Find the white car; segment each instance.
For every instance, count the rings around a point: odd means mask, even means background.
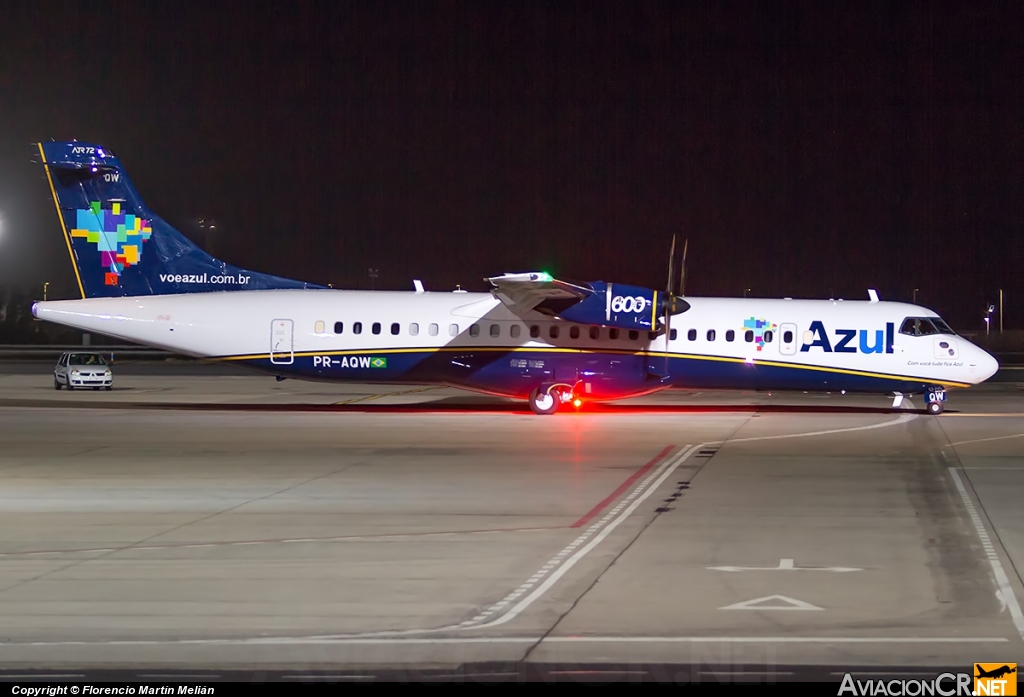
[[[59,390],[65,385],[68,390],[90,387],[97,391],[102,387],[108,390],[112,390],[112,372],[107,361],[102,354],[85,352],[69,352],[61,355],[54,369],[54,389]]]

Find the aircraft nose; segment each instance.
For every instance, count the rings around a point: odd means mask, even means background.
[[[976,384],[989,379],[999,370],[999,364],[995,357],[990,354],[979,347],[975,347],[975,360],[971,361],[976,364],[974,375]]]

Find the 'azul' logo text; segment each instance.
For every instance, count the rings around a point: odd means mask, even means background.
[[[837,329],[833,333],[834,338],[830,340],[829,335],[821,321],[813,321],[805,335],[805,340],[801,348],[801,352],[808,352],[814,348],[819,348],[824,352],[847,353],[893,353],[894,333],[894,323],[886,323],[884,331],[880,329],[874,330]]]

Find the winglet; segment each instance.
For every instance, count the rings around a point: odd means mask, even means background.
[[[421,280],[415,279],[413,282],[416,294],[424,293],[424,287]]]
[[[872,288],[873,289],[868,289],[868,293],[870,302],[875,303],[879,301],[877,290]]]

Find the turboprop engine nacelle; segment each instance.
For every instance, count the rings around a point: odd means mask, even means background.
[[[670,314],[679,314],[690,307],[680,297],[667,295],[663,292],[641,287],[600,282],[589,283],[594,292],[588,297],[558,312],[556,316],[567,321],[632,330],[659,331],[663,329],[666,308]]]

